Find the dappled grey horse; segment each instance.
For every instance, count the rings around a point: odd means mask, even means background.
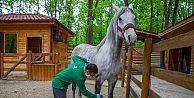
[[[90,59],[89,63],[93,63],[97,65],[98,67],[98,72],[96,75],[95,88],[95,92],[96,94],[100,94],[102,84],[106,79],[108,82],[108,98],[113,98],[113,94],[114,88],[118,78],[118,76],[121,71],[122,64],[121,59],[121,55],[123,40],[126,40],[127,45],[132,45],[136,42],[137,38],[137,36],[135,32],[135,21],[136,17],[134,12],[132,8],[132,4],[131,3],[128,7],[126,6],[120,8],[114,5],[113,6],[115,13],[114,17],[112,18],[108,28],[107,31],[106,35],[102,41],[97,46],[93,46],[88,44],[81,44],[74,48],[73,53],[72,51],[72,56],[77,55],[84,57],[86,57],[90,54]]]

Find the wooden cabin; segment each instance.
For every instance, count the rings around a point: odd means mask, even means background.
[[[167,51],[167,64],[166,68],[169,70],[177,71],[185,73],[194,74],[194,46],[189,46],[191,47],[185,47],[181,48],[171,49]],[[166,39],[168,39],[179,35],[188,33],[194,30],[194,15],[192,15],[173,25],[162,31],[158,34],[161,38]],[[190,43],[185,43],[185,45],[188,44]],[[193,41],[190,42],[193,43]],[[184,39],[187,40],[189,39]]]
[[[3,53],[26,53],[30,50],[34,53],[67,53],[67,50],[68,38],[75,35],[75,33],[70,30],[61,23],[55,18],[49,16],[38,14],[2,14],[4,15],[0,15],[0,52]]]
[[[64,68],[61,67],[62,63],[61,64],[62,60],[67,62],[68,44],[68,38],[76,35],[75,34],[75,33],[70,30],[57,20],[56,18],[44,15],[38,14],[2,14],[4,15],[0,15],[0,51],[1,55],[0,64],[0,74],[1,78],[6,78],[9,73],[10,75],[10,72],[17,71],[23,71],[27,73],[26,78],[36,80],[51,80],[57,72],[58,72]],[[33,63],[36,61],[41,61],[41,64]],[[63,56],[61,54],[66,55],[62,57]],[[58,64],[59,66],[61,68],[58,68]],[[66,66],[65,64],[62,65]]]

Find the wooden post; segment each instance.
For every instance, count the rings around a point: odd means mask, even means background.
[[[55,58],[56,60],[56,54],[54,52],[52,56],[53,57],[52,60],[53,65],[56,61]]]
[[[165,51],[161,51],[160,54],[160,68],[165,69]]]
[[[129,46],[129,47],[128,51],[129,49],[128,54],[128,62],[127,75],[127,80],[126,93],[126,98],[129,98],[130,96],[130,84],[131,76],[131,72],[133,57],[133,51],[131,46]]]
[[[46,56],[45,58],[46,53],[42,53],[42,63],[45,63],[45,60]]]
[[[59,54],[57,52],[55,55],[55,76],[57,74],[59,69],[58,64],[58,60],[59,62],[58,58],[59,60]]]
[[[124,87],[125,78],[125,74],[126,60],[126,51],[124,49],[123,53],[122,62],[122,78],[121,87]]]
[[[151,59],[151,55],[152,49],[151,51],[152,47],[152,39],[150,38],[146,38],[145,41],[144,51],[144,55],[143,70],[142,83],[141,98],[148,98],[149,94],[149,89],[150,75],[150,69]]]
[[[3,53],[0,53],[0,80],[4,74],[4,70],[3,57]]]
[[[29,72],[28,70],[29,74],[28,72],[29,76],[28,77],[31,81],[32,79],[32,51],[29,51],[28,56],[28,64]]]
[[[27,61],[26,66],[26,74],[27,72],[26,78],[29,79],[29,53],[25,53],[27,54],[26,63]]]

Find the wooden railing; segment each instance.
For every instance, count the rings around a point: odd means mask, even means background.
[[[32,53],[30,50],[29,53],[24,54],[12,53],[1,53],[0,58],[0,78],[5,78],[13,71],[23,71],[27,73],[25,77],[24,75],[24,78],[32,80],[51,80],[54,75],[58,73],[60,71],[66,68],[70,62],[71,57],[71,53],[60,54],[58,53]],[[7,73],[4,73],[5,72]]]
[[[122,81],[121,86],[124,86],[125,77],[124,76],[125,72],[127,76],[126,87],[126,98],[130,98],[129,97],[130,92],[134,92],[133,91],[132,87],[130,90],[130,80],[132,80],[140,89],[141,87],[141,98],[160,98],[160,96],[155,92],[150,89],[150,75],[152,75],[156,77],[167,81],[177,85],[181,86],[190,90],[194,91],[194,75],[190,74],[187,74],[179,72],[163,69],[159,68],[156,66],[151,66],[152,61],[154,61],[151,58],[151,54],[154,52],[158,52],[165,51],[170,49],[181,48],[185,47],[194,46],[194,30],[187,33],[173,37],[174,38],[167,39],[157,43],[153,44],[152,43],[152,39],[150,38],[145,39],[144,53],[143,63],[138,64],[138,65],[133,63],[134,55],[133,57],[132,47],[129,47],[128,55],[127,57],[126,52],[123,53],[123,62],[124,60],[122,67],[123,65],[122,74]],[[142,71],[142,83],[140,82],[131,75],[131,70],[133,69],[141,71]],[[129,62],[127,64],[126,61],[128,61]],[[126,64],[127,66],[127,71],[126,68]],[[128,56],[128,60],[127,59]]]

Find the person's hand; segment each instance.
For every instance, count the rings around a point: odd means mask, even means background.
[[[100,94],[97,94],[97,98],[102,98],[104,97]]]
[[[90,59],[90,55],[89,55],[86,57],[87,61],[88,63]]]

